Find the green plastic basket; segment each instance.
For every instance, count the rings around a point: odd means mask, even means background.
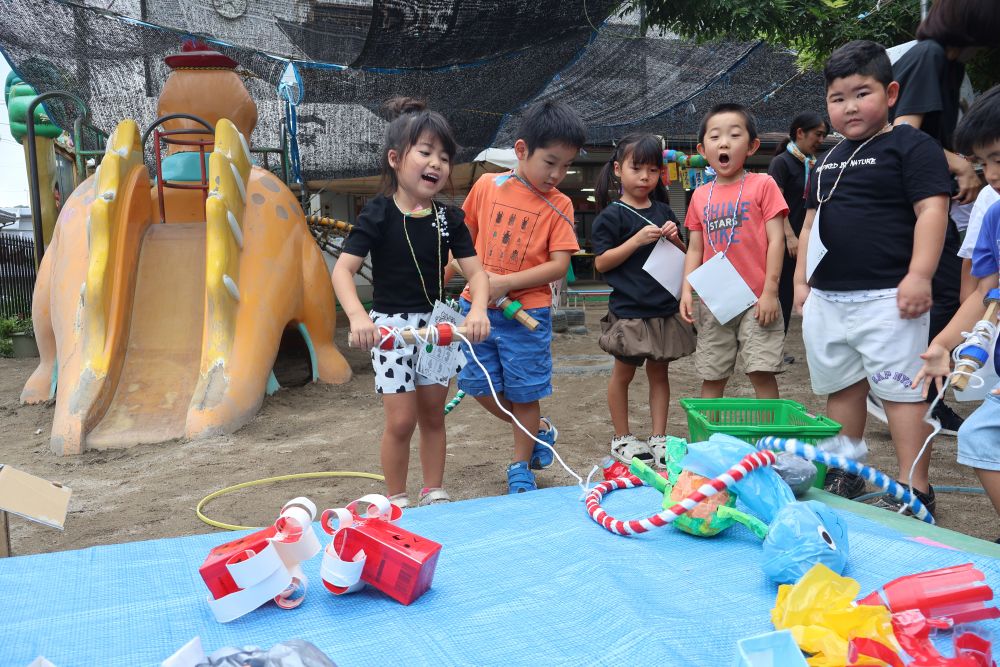
[[[815,444],[824,439],[837,435],[841,428],[840,424],[822,415],[814,415],[798,402],[784,399],[742,399],[730,398],[708,399],[686,398],[679,401],[686,412],[689,430],[689,442],[706,441],[713,433],[725,433],[753,445],[761,438],[767,435],[786,438],[794,438],[808,444]],[[822,464],[817,463],[817,476],[814,486],[821,488],[825,479],[826,467]]]

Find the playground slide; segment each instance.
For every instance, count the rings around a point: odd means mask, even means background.
[[[163,190],[166,211],[186,210],[191,214],[160,221],[158,194],[142,161],[136,124],[124,120],[112,135],[98,174],[81,184],[68,199],[57,224],[55,237],[43,260],[35,290],[33,310],[41,361],[21,395],[26,403],[56,399],[50,447],[58,454],[78,454],[89,448],[118,448],[179,438],[196,438],[234,431],[251,419],[262,404],[283,333],[288,327],[301,333],[309,350],[314,380],[341,384],[350,378],[350,367],[334,344],[335,304],[326,266],[295,198],[280,179],[251,163],[245,140],[233,124],[222,118],[216,125],[208,182],[212,185],[206,199],[199,190]]]
[[[122,368],[114,395],[104,416],[87,438],[88,447],[96,449],[119,448],[136,444],[160,442],[184,436],[188,407],[198,381],[204,311],[205,259],[205,225],[197,223],[151,225],[147,230],[140,253],[127,344]]]

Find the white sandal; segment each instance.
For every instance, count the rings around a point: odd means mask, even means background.
[[[611,444],[611,454],[614,458],[623,463],[627,466],[631,464],[632,458],[637,458],[647,465],[653,466],[655,462],[654,456],[647,443],[640,440],[630,433],[623,436],[617,436],[612,439]]]
[[[647,444],[654,458],[653,467],[657,470],[665,470],[667,467],[665,463],[667,448],[666,443],[668,438],[664,435],[652,436],[648,439]]]
[[[425,488],[421,491],[418,502],[419,507],[451,502],[451,498],[447,491],[439,487],[433,488]]]
[[[405,491],[401,493],[395,494],[388,497],[389,502],[395,505],[401,509],[405,509],[409,506],[409,502],[408,495]]]

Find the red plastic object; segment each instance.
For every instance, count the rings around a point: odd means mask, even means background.
[[[165,57],[164,62],[173,69],[180,67],[201,68],[217,68],[234,69],[239,65],[236,61],[208,47],[205,43],[198,40],[184,40],[181,54],[173,54]]]
[[[383,339],[379,347],[383,350],[392,350],[395,346],[395,339],[391,337],[386,339],[387,334],[390,334],[391,328],[379,326],[378,329],[380,339]]]
[[[448,324],[440,323],[435,325],[438,334],[437,345],[442,346],[448,345],[452,342],[453,334],[453,328]],[[384,339],[378,347],[383,350],[393,350],[396,344],[396,337],[390,337],[386,339],[386,336],[392,332],[392,328],[381,326],[378,329],[380,339]]]
[[[859,604],[887,606],[893,614],[908,610],[919,610],[926,618],[947,618],[956,624],[1000,617],[1000,608],[985,606],[985,602],[993,599],[993,591],[984,581],[985,577],[971,562],[962,565],[905,576],[885,584],[881,591],[876,591],[860,600]]]
[[[436,325],[438,333],[438,345],[443,347],[451,344],[453,336],[454,329],[447,324],[441,323]]]
[[[415,534],[383,520],[366,520],[338,531],[334,537],[334,548],[342,560],[351,560],[361,551],[365,552],[367,559],[361,576],[362,580],[405,605],[412,603],[430,588],[441,548],[440,544]]]
[[[226,566],[234,557],[238,557],[237,562],[243,559],[242,555],[248,551],[259,553],[267,546],[269,538],[273,538],[276,534],[276,529],[273,525],[257,532],[244,537],[218,546],[212,549],[198,570],[215,600],[240,590],[233,580]]]
[[[948,619],[928,619],[918,610],[907,610],[891,615],[894,634],[904,651],[912,658],[909,667],[995,667],[990,641],[972,632],[964,632],[956,631],[953,637],[954,657],[946,657],[937,650],[930,638],[933,630],[946,630],[952,626]]]
[[[848,641],[848,653],[849,667],[854,667],[868,663],[858,661],[865,657],[875,658],[885,663],[890,667],[906,667],[895,650],[874,639],[861,637],[854,637]]]
[[[964,632],[956,635],[953,640],[957,656],[961,656],[978,663],[977,667],[994,667],[996,663],[992,659],[992,645],[990,641],[972,632]]]
[[[601,466],[603,470],[603,476],[605,480],[609,480],[618,478],[631,476],[629,468],[619,461],[610,456],[606,456],[601,462]]]

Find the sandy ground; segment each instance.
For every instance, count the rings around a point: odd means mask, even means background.
[[[356,377],[345,386],[310,385],[282,390],[266,400],[257,417],[235,434],[201,441],[177,441],[122,450],[92,451],[77,457],[59,457],[49,452],[48,439],[53,410],[50,405],[21,406],[17,397],[35,361],[0,359],[0,462],[64,484],[73,490],[65,531],[61,532],[10,517],[13,553],[27,554],[214,531],[195,516],[195,506],[202,497],[222,487],[269,476],[312,471],[352,471],[379,473],[378,443],[382,421],[381,405],[373,390],[372,372],[364,353],[347,350]],[[611,433],[605,390],[611,361],[596,345],[601,306],[591,305],[587,313],[588,335],[556,334],[554,344],[555,364],[554,395],[543,403],[543,410],[560,428],[559,451],[570,466],[583,476],[608,452]],[[455,500],[505,493],[504,468],[512,451],[510,430],[470,400],[465,401],[448,418],[448,464],[446,485]],[[284,482],[242,490],[209,503],[205,512],[220,522],[259,526],[272,521],[286,499],[307,494],[321,508],[341,506],[367,492],[381,492],[381,483],[367,479],[336,479]],[[991,540],[1000,535],[997,517],[985,496],[939,492],[937,520],[943,527]],[[783,395],[820,412],[826,401],[810,391],[797,318],[790,333],[787,351],[798,359],[778,380]],[[956,439],[939,436],[932,456],[932,481],[937,485],[979,486],[971,470],[955,463]],[[671,365],[672,400],[668,432],[687,437],[686,417],[676,398],[697,395],[699,386],[690,358]],[[887,428],[871,419],[867,435],[874,464],[892,475],[896,473]],[[642,437],[650,433],[644,374],[639,373],[633,385],[633,430]],[[541,487],[573,483],[569,474],[555,467],[538,474]],[[729,385],[728,396],[753,396],[749,383],[740,376]],[[422,484],[415,450],[409,480],[409,493],[414,497]],[[956,404],[963,415],[971,411],[969,404]]]

